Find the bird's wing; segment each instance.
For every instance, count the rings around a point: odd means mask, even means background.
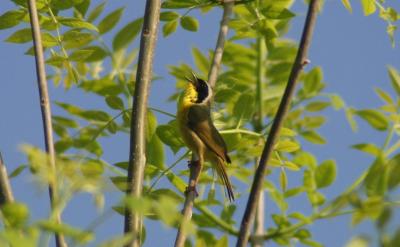
[[[229,163],[231,162],[229,157],[227,154],[227,148],[225,143],[222,137],[211,121],[210,112],[208,106],[204,105],[194,105],[189,108],[188,114],[188,127],[196,133],[197,135],[209,149],[225,161]]]

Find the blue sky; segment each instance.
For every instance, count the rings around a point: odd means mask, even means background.
[[[391,65],[400,70],[400,55],[398,47],[392,48],[386,32],[386,23],[375,15],[364,18],[358,0],[353,4],[354,14],[347,12],[339,1],[327,0],[324,9],[318,18],[309,56],[312,66],[322,66],[324,73],[324,78],[327,85],[325,91],[340,94],[348,105],[358,108],[376,107],[381,104],[373,89],[379,87],[391,92],[386,66]],[[16,45],[2,42],[0,46],[0,66],[2,73],[0,96],[0,148],[9,171],[26,161],[18,147],[24,142],[43,147],[41,120],[33,58],[23,54],[29,45]],[[383,144],[384,135],[373,130],[361,122],[358,133],[352,132],[345,119],[343,112],[326,111],[328,122],[320,131],[328,141],[328,145],[318,146],[307,144],[304,148],[316,154],[319,161],[334,158],[338,165],[338,175],[335,184],[324,191],[330,199],[345,189],[370,164],[371,159],[360,153],[349,149],[350,145],[367,141]],[[178,32],[167,38],[159,37],[155,59],[154,73],[163,78],[153,83],[149,104],[171,112],[175,112],[175,104],[166,103],[166,99],[174,90],[175,82],[168,74],[167,65],[174,65],[184,62],[193,65],[191,49],[194,45],[204,51],[214,48],[221,11],[217,9],[203,16],[194,11],[200,22],[199,33],[189,33],[178,28]],[[370,223],[364,223],[354,229],[351,228],[349,217],[340,217],[319,222],[310,227],[316,239],[328,246],[343,246],[353,234],[374,232]],[[35,186],[27,172],[12,180],[15,197],[19,200],[28,204],[32,211],[32,219],[47,217],[49,205],[46,191]],[[90,197],[86,195],[78,195],[70,204],[64,214],[66,221],[74,225],[85,226],[95,215]],[[105,104],[97,98],[74,90],[66,92],[61,88],[51,87],[51,100],[70,101],[89,108],[101,107]],[[111,163],[128,159],[128,135],[119,135],[110,139],[103,139],[105,152],[104,159]],[[163,246],[167,243],[172,243],[176,233],[174,229],[168,229],[151,222],[147,230],[148,239],[145,246]],[[121,6],[127,6],[122,23],[127,22],[142,15],[145,1],[119,1],[108,2],[106,12]],[[293,9],[297,14],[288,37],[298,41],[306,12],[303,1],[297,1]],[[113,215],[99,230],[100,240],[122,232],[122,217]],[[292,204],[295,210],[301,211],[306,203],[300,198]],[[0,7],[0,14],[13,7],[12,2],[4,2]],[[300,180],[296,174],[289,174],[289,188]],[[109,198],[106,202],[106,208],[118,199],[115,193],[109,193]],[[8,30],[0,32],[0,40],[5,40],[12,32]],[[246,196],[236,202],[240,211],[244,208]],[[167,164],[174,162],[175,158],[170,152],[167,156]],[[386,1],[399,10],[400,3],[396,1]],[[186,162],[182,162],[177,169],[186,169]],[[169,120],[163,116],[158,116],[161,123]],[[53,107],[53,113],[61,113],[60,109]],[[267,199],[267,210],[272,201]],[[399,34],[395,38],[399,45]],[[238,223],[241,215],[237,214]],[[230,238],[231,245],[235,242]]]

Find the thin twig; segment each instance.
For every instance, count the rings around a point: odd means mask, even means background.
[[[146,145],[146,122],[147,106],[149,91],[149,87],[152,77],[152,72],[153,60],[158,31],[161,0],[147,0],[145,10],[140,44],[140,48],[136,78],[135,91],[133,99],[133,104],[131,116],[132,121],[131,124],[130,145],[129,164],[127,181],[128,187],[126,192],[127,196],[141,197],[143,188],[143,178],[146,161],[145,147]],[[139,247],[141,243],[141,233],[142,217],[137,213],[131,211],[127,206],[125,213],[124,230],[125,234],[130,233],[133,237],[128,246]]]
[[[293,65],[289,79],[275,118],[262,153],[260,158],[260,162],[255,175],[244,215],[241,222],[240,231],[236,246],[239,247],[245,247],[247,244],[249,239],[251,226],[254,219],[258,201],[258,197],[262,189],[268,161],[280,129],[283,123],[283,120],[289,107],[296,84],[298,78],[304,65],[308,63],[307,55],[316,19],[318,4],[318,0],[311,0],[310,3],[304,28],[300,44],[295,61]]]
[[[39,92],[41,112],[44,132],[45,148],[48,155],[50,169],[54,170],[56,169],[55,158],[55,154],[53,138],[52,116],[51,112],[50,101],[47,85],[44,57],[40,28],[35,0],[29,0],[28,3],[30,21],[32,32],[34,51],[35,49],[35,56],[37,80]],[[53,210],[57,201],[57,192],[56,183],[49,184],[49,192],[51,205]],[[67,245],[63,235],[57,232],[55,235],[57,247],[66,247]],[[55,212],[55,221],[59,224],[61,224],[61,216],[59,212]]]
[[[263,118],[264,120],[263,111],[263,79],[265,75],[265,67],[264,63],[266,54],[265,40],[261,34],[257,38],[257,72],[256,89],[257,111],[254,117],[253,127],[255,132],[262,133],[263,127]],[[264,234],[265,214],[265,201],[264,199],[265,195],[264,190],[260,190],[258,197],[258,201],[256,210],[256,214],[254,224],[254,234],[259,235]],[[260,241],[258,242],[252,242],[252,247],[262,247],[264,242]],[[255,171],[260,160],[259,158],[255,160]],[[258,145],[262,145],[263,142],[260,138],[258,141]]]
[[[14,198],[11,187],[7,171],[5,164],[4,164],[1,152],[0,153],[0,206],[1,208],[4,204],[14,202]]]
[[[216,84],[219,70],[221,65],[222,57],[224,49],[225,42],[229,28],[228,26],[231,14],[232,14],[234,4],[235,0],[225,0],[224,3],[224,7],[223,16],[220,24],[220,28],[217,41],[211,66],[209,73],[208,79],[208,83],[210,84],[212,88],[214,88]]]
[[[225,0],[224,3],[224,9],[217,41],[213,59],[208,78],[208,82],[213,89],[216,83],[221,62],[224,49],[225,41],[228,31],[228,27],[229,19],[232,13],[234,4],[234,0]],[[186,239],[187,232],[186,231],[187,225],[190,221],[192,217],[193,211],[194,200],[196,196],[196,190],[188,190],[186,194],[184,206],[182,211],[183,217],[182,223],[179,227],[175,242],[175,247],[183,247],[185,243]],[[200,175],[196,165],[190,165],[189,186],[192,181],[197,181],[197,177]]]

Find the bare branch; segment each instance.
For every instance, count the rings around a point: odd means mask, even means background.
[[[0,153],[0,207],[7,203],[14,202],[14,198],[11,187],[7,171],[5,164],[4,164],[1,152]]]
[[[37,80],[39,92],[41,112],[44,132],[45,148],[47,153],[49,157],[49,168],[54,170],[56,169],[55,160],[55,153],[53,139],[53,135],[52,118],[49,95],[48,92],[44,59],[40,28],[35,0],[29,0],[28,3],[29,12],[31,28],[32,30],[33,44],[35,52],[35,56]],[[52,208],[54,208],[57,199],[56,190],[57,192],[56,184],[49,184],[49,192]],[[63,235],[57,233],[55,234],[56,240],[56,247],[63,247],[67,246]],[[61,215],[57,212],[55,215],[55,219],[57,223],[61,223]]]
[[[292,68],[287,85],[269,134],[261,156],[259,165],[256,172],[249,197],[244,215],[242,219],[239,235],[236,246],[239,247],[245,247],[248,242],[250,234],[250,228],[254,219],[260,192],[261,191],[266,171],[268,161],[276,139],[277,138],[285,116],[290,104],[293,93],[295,89],[296,83],[302,69],[308,60],[306,60],[308,51],[310,44],[313,31],[315,24],[318,6],[318,0],[311,0],[310,3],[306,20],[300,44],[295,61]]]
[[[143,178],[146,161],[145,147],[146,143],[146,135],[145,130],[149,87],[152,77],[152,72],[153,60],[158,31],[161,0],[147,0],[144,16],[144,22],[142,30],[136,78],[135,91],[133,99],[133,104],[131,118],[130,149],[128,175],[127,181],[128,183],[127,196],[139,197],[142,195],[143,183]],[[127,208],[125,212],[124,232],[129,233],[133,235],[132,241],[128,246],[136,247],[140,246],[141,240],[142,217],[136,213]]]
[[[221,63],[225,42],[229,28],[228,25],[233,9],[234,4],[235,0],[225,0],[224,3],[224,7],[223,16],[220,24],[220,28],[216,45],[214,52],[214,54],[211,67],[209,72],[208,81],[208,82],[211,86],[213,89],[215,87]]]

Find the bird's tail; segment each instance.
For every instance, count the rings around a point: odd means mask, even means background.
[[[221,158],[218,157],[215,167],[216,171],[217,171],[218,175],[222,181],[226,188],[226,192],[230,202],[233,202],[235,199],[232,186],[228,176],[226,172],[226,170],[224,162]]]

